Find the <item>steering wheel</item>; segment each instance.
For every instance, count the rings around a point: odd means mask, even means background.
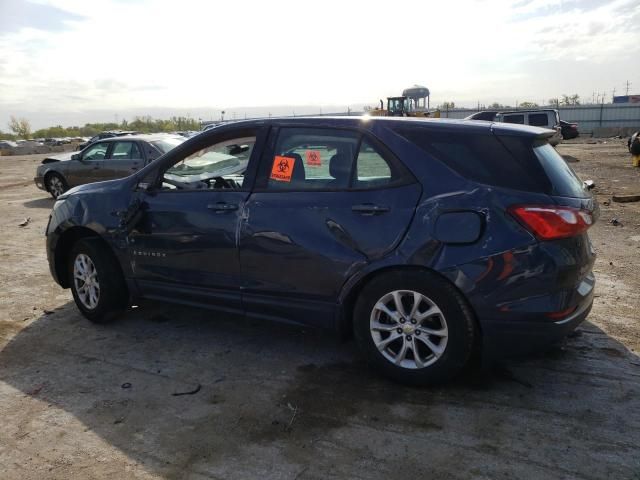
[[[226,179],[222,177],[216,177],[212,186],[215,189],[236,189],[238,188],[238,184],[232,179]]]
[[[191,190],[204,189],[208,188],[208,185],[204,182],[200,181],[192,183],[175,180],[171,179],[163,178],[163,182],[175,186],[179,189]]]

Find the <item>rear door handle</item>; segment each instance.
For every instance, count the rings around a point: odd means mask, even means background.
[[[239,208],[237,204],[231,204],[223,202],[218,202],[216,203],[207,205],[207,208],[216,211],[233,211],[238,209]]]
[[[389,207],[375,205],[373,204],[361,204],[359,205],[353,205],[352,210],[353,212],[365,215],[373,215],[385,213],[389,211]]]

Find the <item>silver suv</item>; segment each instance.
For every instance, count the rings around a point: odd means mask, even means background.
[[[551,145],[557,145],[562,139],[560,120],[558,111],[553,109],[542,109],[540,110],[525,110],[498,112],[495,117],[494,121],[499,122],[527,125],[551,129],[555,131],[554,135],[548,140]]]

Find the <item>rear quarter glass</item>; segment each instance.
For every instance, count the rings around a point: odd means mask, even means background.
[[[413,128],[409,129],[399,129],[398,133],[430,155],[443,163],[466,179],[483,184],[517,190],[541,193],[550,193],[551,187],[548,177],[532,150],[533,137],[498,137],[491,133],[444,132],[422,128]]]

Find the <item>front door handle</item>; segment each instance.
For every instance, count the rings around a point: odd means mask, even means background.
[[[352,205],[352,211],[364,215],[375,215],[385,213],[389,211],[389,207],[376,205],[372,204],[362,204],[358,205]]]
[[[207,208],[211,210],[218,211],[233,211],[238,209],[239,208],[237,204],[231,204],[223,202],[218,202],[216,203],[207,205]]]

